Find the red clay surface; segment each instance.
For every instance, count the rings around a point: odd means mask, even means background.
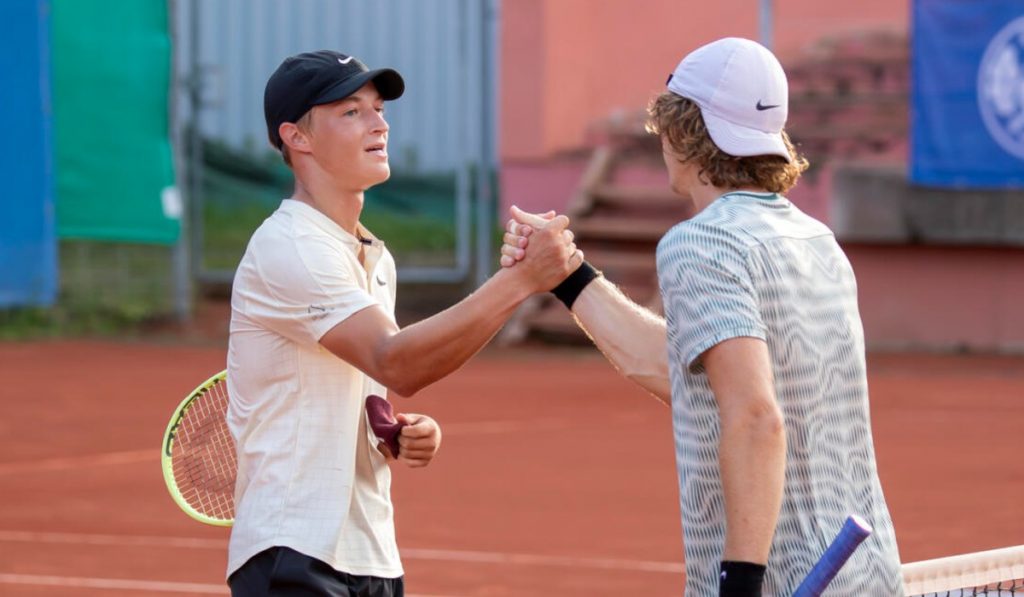
[[[420,471],[395,467],[394,498],[410,596],[609,595],[679,595],[682,591],[682,546],[669,410],[621,378],[593,350],[530,352],[493,350],[411,400],[396,399],[397,410],[429,413],[441,422],[445,435],[442,449],[432,466]],[[228,594],[223,583],[227,530],[206,527],[182,515],[166,494],[159,466],[159,444],[168,417],[182,395],[224,364],[223,348],[63,341],[0,345],[0,594],[10,596]],[[1024,458],[1024,357],[882,356],[870,360],[873,419],[880,471],[905,561],[1024,543]]]

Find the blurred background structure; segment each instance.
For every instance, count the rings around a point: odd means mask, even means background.
[[[250,233],[290,190],[290,173],[264,139],[262,84],[284,56],[328,46],[356,54],[369,64],[396,67],[408,80],[408,93],[388,109],[393,180],[369,191],[364,220],[395,252],[404,286],[400,308],[427,313],[455,301],[494,271],[499,230],[508,206],[569,212],[583,250],[638,301],[659,308],[653,273],[654,244],[671,224],[689,216],[669,192],[656,140],[643,132],[643,109],[685,52],[729,34],[758,39],[774,48],[791,78],[790,133],[813,167],[790,196],[794,203],[834,228],[857,270],[868,343],[873,348],[1006,352],[1024,350],[1024,313],[1014,308],[1024,294],[1024,179],[1021,6],[1009,0],[863,1],[855,5],[792,0],[733,0],[705,5],[669,0],[588,2],[584,0],[458,0],[366,2],[355,0],[80,0],[18,0],[3,9],[22,26],[4,42],[29,60],[4,59],[3,81],[23,144],[9,146],[3,165],[10,216],[0,224],[0,316],[6,335],[118,332],[164,322],[193,320],[210,298],[223,297]],[[539,299],[524,307],[502,338],[581,341],[566,314]]]
[[[638,4],[610,0],[594,11],[584,0],[551,2],[536,0],[502,5],[500,173],[502,209],[513,202],[529,210],[567,209],[587,256],[638,301],[659,307],[653,256],[657,240],[672,224],[688,216],[670,194],[657,140],[643,132],[643,108],[686,52],[725,35],[769,40],[790,78],[789,132],[812,168],[789,196],[800,208],[832,226],[851,259],[859,281],[861,308],[869,346],[878,349],[1017,351],[1024,349],[1024,316],[1016,307],[1024,293],[1024,160],[999,143],[982,121],[992,85],[1003,90],[1005,108],[994,130],[1010,129],[1011,143],[1022,148],[1021,44],[1019,3],[945,1],[826,3],[795,0],[754,3],[737,0],[704,5],[666,0]],[[584,340],[556,302],[540,297],[525,307],[504,333],[511,342],[530,336]],[[980,71],[985,53],[1000,54],[1001,72],[985,80]]]
[[[194,272],[202,283],[228,283],[247,235],[290,192],[291,175],[267,142],[262,100],[265,81],[286,56],[313,49],[336,48],[355,55],[372,67],[391,66],[406,78],[407,92],[400,101],[388,107],[390,159],[394,174],[387,184],[369,191],[364,221],[396,254],[403,282],[465,283],[474,271],[491,268],[490,246],[472,243],[474,227],[487,226],[481,241],[489,241],[493,199],[495,111],[493,101],[496,13],[492,2],[449,0],[425,3],[408,0],[378,3],[319,0],[291,3],[268,0],[229,0],[214,2],[179,0],[173,5],[177,26],[177,78],[182,84],[181,118],[191,142],[187,154],[196,226],[191,235]],[[486,255],[486,260],[474,262],[473,255]],[[236,234],[230,238],[222,232],[228,227]]]

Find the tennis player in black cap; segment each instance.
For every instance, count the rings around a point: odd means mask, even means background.
[[[234,278],[228,361],[229,423],[238,446],[236,514],[229,547],[228,581],[233,595],[321,595],[387,597],[403,595],[403,571],[395,539],[388,464],[396,459],[415,467],[428,465],[441,443],[441,429],[427,416],[407,413],[396,415],[402,427],[397,455],[386,449],[366,419],[367,396],[410,395],[456,370],[484,346],[528,295],[553,288],[582,262],[564,217],[555,218],[531,237],[530,255],[515,268],[500,270],[469,297],[441,313],[400,330],[394,319],[396,267],[384,244],[359,222],[366,189],[389,179],[385,102],[402,96],[404,79],[392,69],[371,70],[353,56],[322,50],[287,58],[267,81],[264,104],[269,139],[295,173],[295,192],[254,232]]]

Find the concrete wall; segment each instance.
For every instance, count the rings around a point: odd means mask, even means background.
[[[983,352],[1023,353],[1024,346],[1024,249],[1019,248],[951,247],[901,245],[873,245],[846,243],[844,247],[857,275],[860,306],[868,347],[876,349],[951,351],[965,350]]]

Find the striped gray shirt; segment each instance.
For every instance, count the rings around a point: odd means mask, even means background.
[[[718,571],[725,540],[725,514],[719,470],[719,412],[701,362],[701,354],[720,342],[734,337],[755,337],[767,341],[775,380],[776,397],[784,417],[787,439],[784,497],[770,552],[764,595],[790,596],[833,538],[849,514],[860,514],[875,530],[830,585],[827,595],[901,595],[902,589],[898,553],[893,528],[877,474],[870,423],[863,332],[856,299],[856,284],[852,268],[830,230],[777,194],[736,192],[723,195],[692,219],[674,226],[658,244],[657,273],[667,319],[673,418],[683,526],[688,595],[718,595]]]

